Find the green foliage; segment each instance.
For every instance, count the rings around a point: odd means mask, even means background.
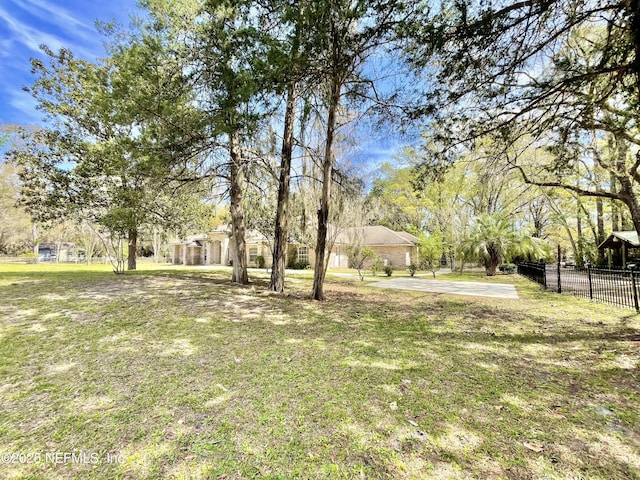
[[[372,276],[376,276],[378,272],[379,272],[383,271],[384,265],[383,259],[377,256],[375,257],[374,257],[370,267],[370,269]]]
[[[413,277],[418,270],[418,266],[414,263],[411,263],[407,268],[408,272],[409,272],[411,277]]]
[[[135,242],[143,226],[154,224],[170,228],[180,224],[185,205],[183,191],[172,181],[178,167],[182,176],[188,175],[191,165],[183,156],[194,153],[182,151],[182,145],[193,145],[178,130],[197,133],[197,115],[192,114],[191,94],[185,91],[180,64],[168,49],[150,37],[143,39],[132,35],[126,44],[115,44],[110,47],[111,56],[94,63],[78,59],[69,50],[63,49],[56,53],[43,46],[47,61],[32,60],[33,68],[36,78],[30,90],[40,108],[48,114],[50,120],[40,129],[22,129],[18,131],[16,145],[7,155],[19,166],[22,203],[35,219],[44,222],[64,217],[79,222],[98,223],[108,230],[103,239],[120,239],[127,237],[132,243],[129,268],[135,268]],[[157,89],[159,84],[165,85],[166,89]],[[173,129],[162,128],[170,123]]]
[[[408,149],[403,152],[403,157],[396,159],[406,165],[399,167],[395,164],[385,163],[380,166],[377,173],[378,177],[373,182],[372,189],[368,196],[368,202],[376,217],[376,223],[390,228],[394,230],[420,231],[425,228],[428,220],[429,213],[426,207],[427,203],[424,197],[420,196],[414,188],[414,185],[417,181],[416,173],[408,163],[415,162],[417,153]]]
[[[106,227],[111,233],[117,236],[126,237],[131,229],[135,229],[139,223],[136,217],[136,212],[130,208],[122,207],[124,208],[113,208],[99,218],[99,223]]]
[[[371,260],[377,257],[376,253],[369,247],[363,247],[358,244],[347,246],[348,259],[350,268],[356,269],[362,282],[364,279],[364,272],[365,264]]]
[[[385,274],[389,277],[392,276],[393,272],[393,267],[390,265],[385,265],[383,269]]]
[[[427,69],[431,79],[436,78],[441,87],[433,89],[432,104],[424,109],[432,116],[431,138],[441,143],[440,153],[458,156],[462,144],[470,146],[479,157],[489,158],[500,170],[518,173],[528,185],[562,189],[583,197],[598,197],[622,202],[636,229],[640,229],[640,198],[635,187],[640,171],[637,147],[631,155],[627,145],[640,145],[640,131],[637,126],[640,115],[640,53],[638,38],[640,11],[636,2],[580,2],[571,0],[544,2],[490,2],[481,7],[470,1],[445,1],[437,8],[424,8],[422,21],[408,26],[407,58],[418,70]],[[607,155],[604,141],[610,141],[618,152]],[[482,137],[490,139],[491,145],[473,145]],[[428,157],[424,163],[428,166],[435,163]],[[492,214],[497,209],[474,213]],[[512,48],[517,37],[518,48]],[[602,230],[593,236],[602,237]]]
[[[516,272],[517,266],[514,264],[504,264],[499,266],[499,271],[505,273],[512,274]]]
[[[289,245],[287,259],[286,268],[294,268],[294,265],[296,265],[298,261],[298,256],[297,249],[294,245]]]
[[[18,205],[20,188],[18,177],[15,166],[5,161],[0,160],[0,254],[17,255],[33,248],[32,227],[31,219],[26,210]]]
[[[39,256],[39,255],[33,252],[28,252],[30,253],[24,253],[19,255],[20,258],[26,261],[26,263],[30,264],[34,264],[38,262]]]
[[[519,256],[526,257],[541,258],[545,256],[545,251],[540,241],[524,233],[514,230],[508,217],[503,214],[479,216],[469,236],[465,241],[465,250],[483,262],[488,276],[494,276],[497,269],[505,260],[509,261]]]
[[[431,271],[435,279],[436,276],[436,272],[440,267],[440,260],[444,250],[444,246],[440,232],[429,235],[423,235],[420,237],[419,256],[422,267]]]
[[[265,258],[263,256],[259,255],[257,256],[256,256],[254,261],[257,268],[265,268],[266,262]]]
[[[297,261],[288,265],[288,269],[289,268],[296,270],[302,270],[309,269],[311,264],[307,261]]]

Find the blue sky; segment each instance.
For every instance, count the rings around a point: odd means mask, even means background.
[[[75,55],[90,60],[103,56],[102,38],[95,27],[96,20],[105,21],[115,20],[126,25],[131,14],[136,12],[136,0],[0,0],[0,124],[15,124],[26,125],[39,123],[43,115],[36,110],[32,97],[21,89],[33,83],[30,61],[32,57],[43,58],[38,46],[45,44],[55,51],[63,47],[70,49]]]

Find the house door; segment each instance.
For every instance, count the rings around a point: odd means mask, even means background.
[[[222,250],[220,241],[214,241],[212,245],[212,254],[211,263],[214,264],[220,264],[222,263],[221,258],[221,252]]]

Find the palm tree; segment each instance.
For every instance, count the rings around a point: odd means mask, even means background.
[[[483,262],[487,275],[492,276],[496,274],[496,270],[504,261],[508,261],[518,256],[524,256],[531,255],[539,258],[545,256],[544,248],[537,240],[530,236],[514,230],[506,216],[498,214],[480,216],[466,241],[463,249]]]

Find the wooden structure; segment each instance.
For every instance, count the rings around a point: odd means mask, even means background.
[[[619,231],[617,232],[612,232],[607,239],[598,246],[598,250],[605,251],[608,259],[609,268],[614,267],[619,267],[626,268],[629,263],[636,263],[640,262],[640,250],[637,250],[640,246],[638,235],[637,231]]]

